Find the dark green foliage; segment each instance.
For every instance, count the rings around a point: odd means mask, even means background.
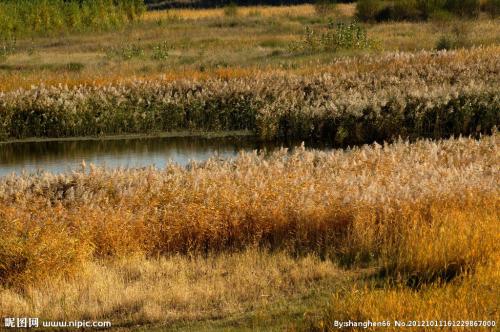
[[[486,0],[482,5],[482,9],[486,12],[493,18],[500,16],[500,0]]]
[[[169,56],[169,51],[170,51],[172,47],[167,43],[169,42],[164,41],[164,42],[154,45],[152,51],[152,59],[157,60],[166,60]]]
[[[136,58],[140,58],[144,56],[145,52],[143,48],[139,45],[135,44],[130,44],[124,47],[116,48],[113,47],[106,50],[106,54],[108,58],[112,59],[125,60],[130,60]]]
[[[249,6],[262,5],[275,6],[296,5],[314,2],[310,0],[145,0],[147,7],[152,10],[156,10],[176,8],[221,8],[233,3],[237,6]],[[336,0],[337,3],[353,3],[357,0]]]
[[[373,0],[360,0],[357,2],[356,9],[356,14],[357,18],[363,21],[371,21],[375,20],[376,17],[380,10],[382,9],[383,5],[381,1]]]
[[[66,65],[68,71],[78,72],[84,69],[85,65],[81,63],[71,62]]]
[[[292,44],[291,51],[307,52],[326,51],[334,51],[352,49],[366,49],[373,46],[367,35],[366,29],[356,21],[349,23],[335,23],[331,20],[325,31],[316,31],[307,26],[303,38],[301,42]]]
[[[23,0],[5,0],[0,3],[0,37],[23,36],[37,34],[45,35],[78,31],[99,31],[122,26],[127,23],[137,20],[145,10],[145,4],[140,0]]]
[[[432,17],[435,13],[445,11],[461,17],[477,17],[480,10],[480,4],[479,0],[359,0],[357,4],[357,18],[363,21],[399,21],[404,20],[409,21],[426,20]],[[494,2],[499,0],[489,0]]]
[[[464,17],[477,17],[480,11],[480,4],[479,0],[446,0],[444,7],[447,10],[459,16]]]
[[[455,40],[450,36],[446,35],[442,35],[444,36],[441,36],[436,44],[436,49],[439,50],[450,50],[455,48],[456,46]]]
[[[349,110],[351,106],[347,104],[337,111],[309,111],[327,102],[331,97],[324,94],[321,84],[291,85],[289,95],[301,95],[291,102],[279,91],[269,90],[262,95],[247,89],[238,89],[225,91],[218,86],[216,90],[206,91],[203,86],[197,85],[172,87],[166,92],[159,86],[148,92],[139,86],[127,94],[117,97],[113,91],[109,96],[104,92],[95,91],[96,96],[69,107],[70,103],[49,103],[37,100],[32,103],[22,103],[13,107],[4,107],[0,113],[0,138],[5,139],[36,137],[60,137],[106,135],[133,133],[147,133],[178,130],[211,131],[250,129],[265,139],[323,139],[339,145],[368,143],[375,141],[389,141],[398,136],[409,138],[427,137],[436,138],[487,133],[500,123],[499,100],[494,91],[478,91],[449,96],[449,100],[443,103],[433,103],[425,96],[389,97],[382,107],[376,103],[366,105],[354,112]]]

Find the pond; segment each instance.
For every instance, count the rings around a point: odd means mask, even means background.
[[[0,143],[0,177],[14,173],[19,174],[23,172],[32,173],[42,170],[54,173],[61,173],[81,169],[82,162],[110,168],[135,168],[151,166],[163,169],[170,161],[185,166],[191,161],[204,161],[211,157],[229,158],[235,156],[241,151],[248,151],[265,149],[269,151],[283,146],[292,147],[300,142],[286,144],[262,142],[251,136],[238,136],[212,137],[148,137],[94,140],[90,139],[70,140],[52,140],[24,142]]]

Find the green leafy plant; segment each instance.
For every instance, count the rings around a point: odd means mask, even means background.
[[[368,37],[366,29],[362,25],[355,21],[350,23],[336,22],[330,21],[325,31],[316,31],[307,25],[303,35],[303,39],[299,42],[291,45],[290,50],[293,51],[307,52],[324,51],[335,51],[345,49],[364,49],[372,47],[373,43]]]
[[[169,42],[164,41],[164,42],[154,45],[152,51],[152,59],[157,60],[166,60],[169,56],[169,51],[171,50],[171,46],[167,43]]]
[[[100,31],[121,26],[138,20],[145,11],[146,8],[142,0],[122,0],[118,1],[110,0],[91,1],[71,0],[5,0],[0,3],[0,37],[24,36],[36,34],[50,35],[55,33],[81,31]]]
[[[357,9],[356,14],[357,18],[363,21],[403,21],[401,20],[411,21],[426,20],[434,16],[436,12],[445,11],[456,16],[473,18],[478,16],[481,8],[479,0],[359,0],[357,4]],[[499,0],[486,0],[491,4]],[[483,4],[483,9],[487,8]],[[493,4],[492,8],[497,7]]]
[[[106,50],[106,56],[111,59],[116,58],[122,60],[130,60],[134,58],[139,58],[144,56],[145,52],[143,48],[137,44],[131,44],[124,47],[119,48],[115,48],[113,47]]]
[[[453,37],[452,37],[448,35],[442,35],[438,40],[436,44],[436,49],[439,50],[450,50],[456,48],[456,43]]]

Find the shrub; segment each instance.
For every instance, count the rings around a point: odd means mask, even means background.
[[[437,10],[432,12],[428,18],[435,23],[436,23],[445,28],[446,27],[454,20],[455,20],[455,16],[451,13],[445,10]]]
[[[420,8],[425,9],[428,7],[420,6],[419,5],[416,0],[383,1],[379,0],[363,0],[357,3],[357,16],[360,20],[367,21],[378,21],[403,20],[417,20],[422,19],[423,12]]]
[[[166,60],[169,56],[169,52],[171,48],[171,46],[167,43],[169,42],[164,41],[164,42],[154,45],[153,48],[152,53],[153,51],[152,58],[155,60]]]
[[[469,45],[468,37],[470,32],[469,26],[464,22],[459,22],[452,25],[451,33],[441,36],[438,40],[436,44],[436,50],[447,50],[466,47]]]
[[[436,44],[436,49],[439,50],[450,50],[455,48],[456,46],[455,40],[451,36],[447,35],[442,35],[438,40]]]
[[[291,46],[292,51],[310,52],[321,51],[336,51],[344,49],[363,49],[370,48],[372,44],[367,35],[366,29],[356,21],[349,23],[335,23],[331,21],[328,25],[326,31],[316,31],[309,27],[306,27],[302,42]]]
[[[495,18],[499,16],[500,14],[500,0],[486,0],[483,4],[482,6],[484,11],[488,13],[492,18]]]
[[[406,20],[415,20],[420,19],[420,13],[416,7],[415,1],[409,0],[399,0],[401,1],[383,2],[382,1],[382,5],[378,11],[375,16],[376,21]]]
[[[480,0],[446,0],[445,5],[444,3],[444,8],[454,14],[463,17],[477,17],[480,11]]]
[[[446,0],[416,0],[416,8],[420,11],[420,15],[423,19],[427,20],[428,19],[438,11],[442,11],[443,5]]]
[[[78,72],[83,70],[85,66],[84,64],[76,62],[71,62],[67,64],[66,67],[68,71]]]
[[[115,48],[113,47],[106,50],[106,54],[108,58],[116,58],[122,60],[130,60],[134,58],[139,58],[144,56],[145,55],[145,51],[144,50],[140,45],[136,44],[131,44],[124,47],[119,48]]]
[[[348,24],[342,23],[336,23],[330,22],[328,31],[322,36],[325,47],[327,49],[335,50],[340,49],[362,49],[370,47],[370,42],[368,39],[366,29],[357,22],[353,22]]]
[[[371,21],[375,20],[376,17],[382,7],[382,5],[381,1],[377,0],[359,0],[356,5],[356,16],[359,20],[364,21]]]
[[[480,10],[480,4],[479,0],[396,0],[389,1],[377,0],[360,0],[357,5],[357,18],[363,21],[373,21],[408,20],[412,21],[419,20],[426,20],[433,16],[435,12],[444,11],[463,17],[477,17]],[[489,3],[498,2],[498,0],[488,0]],[[495,5],[491,5],[490,8],[494,12]]]

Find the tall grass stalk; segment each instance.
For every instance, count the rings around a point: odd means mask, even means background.
[[[9,0],[0,2],[0,38],[12,38],[21,36],[44,35],[84,31],[97,31],[120,27],[129,22],[137,20],[145,11],[144,3],[139,0],[103,0],[99,1],[87,0],[82,1],[72,0],[68,1],[60,0]]]
[[[59,137],[133,133],[146,133],[177,130],[209,131],[246,129],[256,132],[262,139],[291,138],[310,139],[319,138],[329,140],[339,145],[367,143],[393,139],[399,136],[409,138],[428,137],[439,138],[454,135],[475,135],[487,133],[500,124],[500,101],[498,93],[498,72],[500,64],[497,47],[445,52],[398,53],[381,56],[368,56],[341,60],[323,71],[300,75],[279,71],[232,78],[217,77],[204,80],[139,80],[102,86],[36,86],[28,90],[22,89],[0,94],[0,139],[36,137]]]
[[[290,154],[284,149],[271,154],[243,153],[234,161],[211,160],[203,164],[192,163],[188,169],[173,164],[162,170],[106,170],[93,168],[67,175],[48,174],[11,176],[0,179],[0,283],[20,288],[43,280],[77,273],[79,264],[89,260],[128,256],[136,253],[150,257],[199,254],[204,255],[258,248],[274,251],[281,250],[293,255],[315,254],[347,266],[380,265],[383,273],[397,280],[424,283],[472,272],[499,251],[498,213],[499,209],[499,134],[480,139],[459,139],[435,142],[423,141],[413,144],[374,145],[343,151],[322,152],[299,149]]]

